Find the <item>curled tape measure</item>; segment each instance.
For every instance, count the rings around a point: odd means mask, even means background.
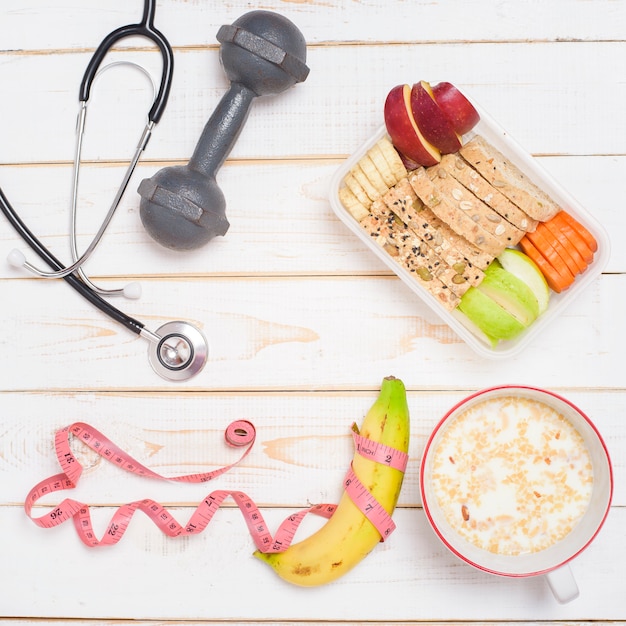
[[[250,533],[258,550],[265,553],[285,551],[292,542],[298,527],[305,516],[310,513],[329,519],[337,508],[335,504],[318,504],[291,515],[282,522],[273,538],[263,517],[254,502],[242,491],[216,490],[209,493],[197,507],[185,525],[180,525],[163,506],[151,499],[140,500],[123,505],[116,510],[101,539],[98,539],[93,529],[89,506],[67,497],[44,516],[33,517],[33,507],[41,498],[57,491],[73,489],[77,485],[83,469],[73,453],[70,444],[71,435],[96,452],[103,458],[130,473],[148,478],[189,483],[202,483],[210,481],[226,472],[246,457],[252,449],[256,436],[255,428],[249,421],[239,420],[231,423],[224,432],[227,445],[247,448],[236,462],[207,473],[198,473],[168,478],[156,473],[135,460],[93,427],[78,421],[55,434],[55,450],[62,472],[40,482],[31,489],[25,501],[25,513],[41,528],[53,528],[71,519],[80,538],[89,548],[116,544],[123,536],[135,512],[142,511],[168,536],[193,535],[203,531],[226,498],[232,497],[243,515]],[[358,479],[351,466],[344,480],[344,488],[356,505],[377,529],[383,542],[396,527],[390,516]],[[405,453],[371,441],[358,434],[358,429],[353,424],[352,433],[357,452],[366,458],[395,468],[404,473],[408,457]]]

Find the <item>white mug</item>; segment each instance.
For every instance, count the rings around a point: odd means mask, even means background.
[[[602,526],[609,511],[613,492],[613,474],[609,454],[601,435],[588,417],[568,400],[552,392],[527,386],[504,385],[483,390],[471,395],[452,408],[437,425],[427,441],[420,468],[420,485],[423,507],[432,528],[448,549],[468,564],[492,574],[511,577],[545,576],[555,598],[563,604],[578,597],[579,590],[568,563],[592,542]],[[556,541],[532,551],[509,552],[489,549],[474,540],[470,540],[471,532],[468,526],[471,513],[462,503],[464,489],[457,489],[459,478],[447,480],[443,447],[439,455],[437,470],[433,469],[438,446],[443,446],[443,436],[459,416],[473,416],[489,400],[504,402],[505,397],[508,406],[514,406],[517,398],[521,408],[512,408],[513,412],[526,410],[527,406],[545,405],[565,419],[582,438],[586,451],[583,458],[591,462],[589,500],[580,518],[567,533]],[[454,479],[454,491],[448,491],[446,498],[437,496],[435,483],[452,485]],[[467,463],[471,455],[471,445],[467,438],[459,438],[466,451],[460,463]],[[493,489],[494,473],[492,468],[487,489]],[[462,519],[450,518],[451,512],[457,510]],[[478,528],[485,528],[488,537],[489,527],[484,520]],[[499,498],[506,502],[505,507],[509,505],[509,498]],[[488,437],[495,437],[494,433],[483,433]],[[482,439],[484,448],[491,446]],[[537,498],[542,496],[535,487]],[[457,524],[456,530],[450,520]],[[460,472],[460,467],[451,471]],[[551,486],[555,493],[558,487]],[[476,428],[473,433],[481,432]]]

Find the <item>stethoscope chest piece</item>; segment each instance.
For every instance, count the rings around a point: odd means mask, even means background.
[[[208,346],[205,336],[194,326],[184,321],[172,321],[161,326],[155,333],[158,340],[150,342],[148,353],[150,363],[155,372],[165,379],[173,381],[182,381],[190,379],[202,370],[208,359]]]

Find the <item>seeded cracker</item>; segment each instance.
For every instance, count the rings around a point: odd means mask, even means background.
[[[515,246],[526,233],[506,220],[488,205],[481,200],[467,188],[459,183],[456,179],[449,175],[446,169],[438,165],[427,168],[427,174],[439,191],[446,196],[449,201],[465,212],[484,230],[495,236],[506,246]]]
[[[532,218],[541,221],[548,221],[561,209],[548,195],[531,181],[513,164],[501,153],[480,136],[476,135],[461,148],[460,153],[466,161],[470,164],[492,185]]]
[[[428,258],[416,253],[410,243],[407,243],[407,230],[401,222],[381,201],[377,201],[372,207],[373,213],[360,222],[375,242],[385,250],[393,260],[412,274],[417,282],[436,298],[447,310],[452,310],[458,305],[460,298],[436,274],[438,267],[436,263],[437,259],[433,257]]]
[[[484,272],[467,258],[466,253],[473,254],[468,241],[461,242],[459,237],[437,218],[416,196],[407,179],[403,179],[382,198],[385,203],[403,223],[435,252],[441,257],[444,262],[454,269],[459,276],[455,276],[454,281],[457,285],[462,279],[472,285],[478,285],[484,277]],[[475,252],[481,252],[476,247]],[[490,256],[487,263],[491,262]],[[455,245],[461,244],[460,248]]]
[[[386,194],[385,199],[388,204],[401,219],[428,242],[433,244],[436,250],[441,253],[448,250],[452,254],[458,253],[460,257],[466,259],[472,266],[483,270],[493,262],[493,255],[484,252],[454,231],[444,222],[437,217],[416,195],[407,178],[405,178]]]
[[[497,257],[507,246],[495,236],[481,228],[468,214],[445,197],[436,187],[427,175],[425,168],[420,168],[409,175],[409,181],[416,194],[433,213],[443,221],[448,224],[451,229],[493,257]]]
[[[495,210],[498,214],[521,230],[527,232],[533,232],[538,222],[531,218],[485,179],[458,154],[443,155],[440,166],[460,183],[475,194],[481,200]]]

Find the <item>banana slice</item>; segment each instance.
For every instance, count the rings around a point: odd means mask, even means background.
[[[349,189],[356,197],[358,201],[366,207],[370,206],[372,202],[363,188],[361,184],[357,181],[355,177],[352,173],[348,173],[344,178],[344,183]]]
[[[352,216],[359,222],[370,214],[366,206],[361,203],[348,187],[340,187],[338,194],[341,203]]]
[[[381,150],[383,155],[390,167],[392,172],[398,181],[406,177],[408,172],[398,153],[390,140],[387,136],[383,136],[377,143]]]
[[[369,155],[365,155],[358,161],[359,165],[372,185],[377,191],[381,195],[388,191],[389,187],[385,182]]]
[[[372,184],[357,162],[357,165],[351,169],[351,173],[361,186],[364,190],[369,198],[372,202],[381,197],[382,194]]]
[[[390,188],[394,186],[398,181],[392,171],[391,168],[387,162],[379,145],[375,144],[368,152],[368,156],[370,157],[376,168],[382,177],[386,185]]]

